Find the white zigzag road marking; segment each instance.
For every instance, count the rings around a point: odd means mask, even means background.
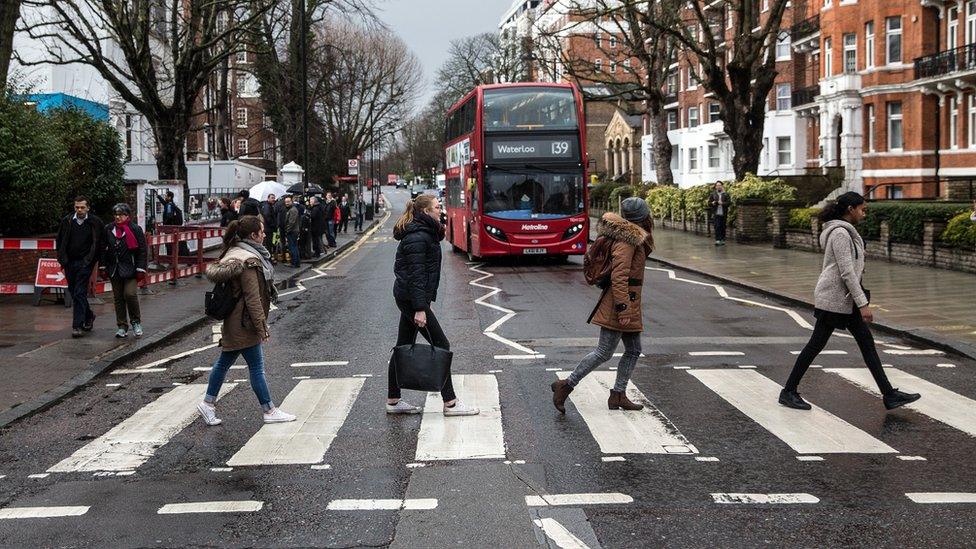
[[[490,291],[474,301],[477,304],[505,314],[489,326],[483,331],[484,335],[521,352],[531,355],[538,355],[538,353],[532,349],[517,343],[495,333],[496,330],[507,321],[516,316],[515,312],[511,310],[492,303],[487,303],[485,300],[494,296],[502,292],[501,288],[481,284],[480,282],[494,276],[493,274],[479,269],[485,263],[469,263],[469,270],[484,275],[469,282],[470,285]]]

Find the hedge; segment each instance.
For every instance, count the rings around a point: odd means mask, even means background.
[[[811,230],[812,219],[819,213],[820,209],[816,208],[796,208],[789,211],[789,216],[788,227],[794,229]]]
[[[669,217],[673,214],[677,216],[682,209],[687,215],[696,216],[709,211],[708,201],[715,184],[709,183],[685,189],[668,186],[653,187],[647,193],[647,199],[655,217]],[[796,189],[779,179],[767,180],[748,173],[742,181],[725,183],[725,188],[733,202],[729,205],[728,220],[733,223],[736,215],[735,202],[747,199],[759,199],[774,203],[778,201],[793,200],[796,196]]]
[[[615,189],[624,186],[623,182],[606,181],[592,187],[589,191],[589,195],[591,202],[600,203],[609,201],[610,194]]]
[[[880,225],[882,220],[887,219],[889,224],[889,235],[892,240],[898,242],[921,244],[923,239],[923,227],[925,219],[938,219],[946,222],[961,213],[970,211],[967,203],[910,202],[881,201],[869,203],[866,219],[859,225],[859,230],[865,238],[876,239],[880,238]]]
[[[970,212],[964,212],[955,216],[950,219],[946,228],[939,237],[939,240],[946,244],[957,247],[972,249],[976,244],[976,222],[970,221]]]

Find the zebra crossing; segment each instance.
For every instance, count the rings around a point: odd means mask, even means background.
[[[794,410],[775,404],[781,386],[755,369],[721,368],[694,368],[682,371],[699,383],[691,385],[720,397],[735,412],[736,421],[752,422],[796,453],[798,459],[811,461],[822,454],[900,454],[899,450],[818,405],[814,397],[812,411]],[[224,463],[212,463],[216,470],[239,467],[306,465],[322,468],[331,447],[342,442],[342,428],[361,396],[367,379],[363,377],[303,379],[295,385],[281,405],[299,417],[294,423],[263,425]],[[130,474],[140,468],[197,418],[195,404],[202,399],[205,387],[202,383],[174,387],[48,469],[45,474],[59,473]],[[699,457],[699,447],[716,441],[688,439],[659,405],[654,403],[631,381],[627,397],[646,406],[640,413],[607,410],[606,397],[617,372],[598,369],[585,378],[569,397],[570,414],[578,414],[600,451],[606,462],[621,461],[620,454],[685,454]],[[417,437],[413,466],[456,460],[511,460],[507,450],[504,416],[497,374],[455,374],[455,389],[461,399],[483,410],[478,416],[446,417],[441,413],[440,394],[428,393]],[[976,401],[918,376],[893,368],[887,369],[892,382],[906,390],[921,392],[926,397],[906,408],[970,436],[976,436]],[[823,368],[823,376],[835,376],[872,395],[878,394],[868,371],[862,368]],[[233,395],[237,383],[226,383],[221,398]],[[564,380],[569,371],[546,372]],[[548,388],[542,385],[537,396],[549,397]],[[698,457],[703,463],[718,458]]]

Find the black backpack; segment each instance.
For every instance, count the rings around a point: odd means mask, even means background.
[[[208,316],[216,320],[224,320],[232,313],[240,298],[240,296],[234,293],[231,282],[221,282],[215,284],[213,290],[206,292],[205,299],[205,311]]]

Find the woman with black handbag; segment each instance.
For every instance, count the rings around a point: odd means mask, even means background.
[[[404,212],[395,224],[394,237],[398,242],[394,268],[395,279],[393,291],[396,304],[400,312],[398,329],[397,346],[414,344],[419,331],[433,347],[450,350],[450,344],[430,306],[435,301],[439,284],[441,265],[441,242],[445,235],[444,227],[439,223],[441,206],[437,199],[430,195],[420,195],[415,199],[409,201]],[[401,399],[401,389],[397,382],[395,361],[391,355],[388,372],[388,395],[386,410],[388,414],[414,414],[422,412],[421,408],[412,405]],[[464,405],[457,399],[448,368],[446,380],[441,390],[444,416],[455,416],[475,415],[480,412],[477,408]]]
[[[869,369],[883,396],[883,405],[890,410],[918,400],[921,395],[902,392],[892,387],[883,369],[868,323],[873,322],[873,314],[869,307],[870,294],[863,288],[862,279],[865,263],[865,245],[855,226],[866,217],[867,204],[862,196],[855,192],[847,192],[825,206],[818,216],[823,225],[819,240],[824,252],[823,268],[814,291],[816,323],[809,341],[797,358],[788,380],[778,399],[779,404],[795,409],[810,410],[812,406],[802,399],[797,390],[800,381],[814,359],[823,349],[835,329],[846,329],[852,334]]]

